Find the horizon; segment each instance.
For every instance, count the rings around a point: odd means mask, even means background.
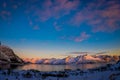
[[[11,0],[1,0],[0,3],[0,40],[3,45],[6,45],[13,49],[16,54],[23,58],[63,58],[66,56],[76,56],[82,53],[86,53],[90,55],[95,54],[99,54],[120,55],[120,15],[119,17],[120,11],[120,1],[118,0],[113,1],[101,0],[103,1],[95,0],[90,0],[92,1],[86,0],[34,0],[36,1],[30,0],[15,0],[17,1]]]
[[[119,52],[120,54],[120,50],[116,50],[103,52],[96,52],[98,53],[92,52],[70,52],[64,55],[61,56],[63,57],[53,57],[55,56],[49,57],[39,57],[41,56],[37,57],[39,56],[35,57],[26,57],[28,56],[24,57],[23,57],[18,54],[17,53],[17,51],[13,49],[9,46],[7,45],[3,45],[0,41],[0,46],[8,47],[8,48],[12,49],[14,53],[18,55],[19,55],[20,58],[25,59],[36,59],[34,60],[43,59],[52,59],[53,58],[58,59],[62,59],[68,57],[74,57],[74,58],[78,56],[85,55],[98,56],[106,56],[104,55],[111,56],[120,56]]]

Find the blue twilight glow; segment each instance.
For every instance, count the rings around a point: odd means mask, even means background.
[[[7,45],[13,48],[20,56],[25,57],[62,57],[66,55],[70,55],[67,53],[74,52],[95,52],[112,50],[116,50],[120,49],[120,1],[118,0],[0,0],[0,41],[5,45]]]

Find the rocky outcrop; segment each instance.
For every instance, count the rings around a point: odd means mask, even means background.
[[[5,63],[23,63],[24,61],[16,55],[12,49],[6,46],[0,45],[0,64]]]

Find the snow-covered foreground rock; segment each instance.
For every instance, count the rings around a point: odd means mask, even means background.
[[[35,70],[19,70],[21,71],[17,70],[0,70],[0,80],[120,80],[120,62],[116,63],[118,64],[112,65],[108,65],[106,66],[93,69],[86,70],[82,71],[84,70],[71,70],[57,71],[47,72],[43,72]]]
[[[27,70],[29,71],[11,71],[9,74],[9,71],[0,71],[0,80],[114,80],[112,79],[116,80],[120,80],[120,71],[109,71],[99,72],[95,71],[91,73],[92,72],[88,72],[74,71],[68,71],[64,72],[66,71],[58,72],[40,72],[32,70]]]

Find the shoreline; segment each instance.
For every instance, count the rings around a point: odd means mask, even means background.
[[[3,80],[7,80],[5,79],[10,80],[77,80],[81,79],[84,80],[82,79],[87,80],[111,80],[115,78],[115,80],[120,80],[120,64],[113,64],[115,65],[111,65],[104,67],[96,68],[85,70],[72,70],[56,71],[47,71],[49,72],[34,70],[35,69],[27,70],[9,70],[11,69],[5,70],[0,70],[0,78]]]

